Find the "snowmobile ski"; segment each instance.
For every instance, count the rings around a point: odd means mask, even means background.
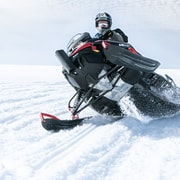
[[[43,128],[49,131],[53,131],[57,132],[61,130],[70,129],[76,126],[81,124],[83,120],[91,118],[92,117],[87,117],[79,118],[71,120],[62,120],[53,115],[48,114],[46,113],[42,113],[41,111],[40,115],[41,121],[41,125],[42,123]]]

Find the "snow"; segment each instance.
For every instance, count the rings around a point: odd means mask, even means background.
[[[96,32],[92,26],[96,12],[108,10],[112,15],[114,20],[114,26],[121,27],[129,35],[130,40],[137,50],[146,56],[160,60],[161,65],[157,72],[170,75],[180,87],[180,65],[179,61],[180,37],[180,4],[178,0],[158,0],[154,1],[146,0],[114,0],[110,2],[106,0],[98,2],[77,0],[73,1],[43,0],[29,0],[25,1],[21,0],[2,0],[0,11],[1,34],[3,34],[0,46],[0,82],[1,86],[0,97],[0,179],[5,180],[66,180],[114,180],[118,179],[127,180],[180,180],[180,114],[164,118],[150,120],[142,117],[135,111],[135,116],[129,116],[121,120],[113,122],[112,117],[101,116],[90,109],[83,110],[80,116],[95,115],[92,119],[87,120],[82,126],[78,126],[70,130],[66,130],[55,133],[46,131],[41,125],[39,116],[40,112],[46,112],[57,116],[62,119],[71,118],[67,108],[68,99],[74,94],[73,88],[67,83],[61,72],[62,68],[54,54],[55,49],[65,47],[70,37],[77,32],[90,30],[92,34]],[[78,17],[79,27],[72,19],[72,15]],[[52,65],[43,67],[42,63]],[[27,64],[42,64],[40,65],[31,65]],[[63,27],[59,25],[63,23]]]
[[[61,67],[53,66],[13,66],[3,65],[0,69],[5,78],[1,80],[1,90],[0,94],[1,100],[0,137],[0,145],[1,149],[0,154],[1,159],[0,164],[0,179],[23,179],[45,179],[49,180],[60,179],[76,179],[80,180],[91,179],[125,179],[129,180],[134,179],[142,180],[146,179],[150,180],[163,179],[167,180],[171,179],[178,180],[180,176],[179,170],[180,166],[180,115],[178,114],[172,117],[153,120],[148,120],[130,116],[118,121],[113,122],[112,117],[101,116],[89,109],[82,112],[81,117],[92,114],[96,116],[86,121],[84,125],[76,127],[71,130],[66,130],[55,133],[46,131],[41,125],[39,116],[40,112],[45,112],[56,115],[62,119],[71,117],[67,109],[67,102],[74,91],[66,81],[61,73]],[[166,70],[160,69],[160,74],[168,73],[174,79],[180,80],[180,70]],[[12,73],[12,79],[8,76],[10,68]],[[17,77],[13,74],[18,71]],[[175,82],[180,86],[180,81]]]

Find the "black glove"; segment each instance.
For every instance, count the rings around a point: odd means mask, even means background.
[[[99,37],[99,39],[104,40],[105,40],[112,36],[113,35],[113,31],[110,30],[108,31],[103,35]]]

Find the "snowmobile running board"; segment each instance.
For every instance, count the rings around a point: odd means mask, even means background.
[[[41,125],[42,123],[43,128],[49,131],[53,131],[58,132],[59,130],[63,130],[72,128],[78,125],[80,125],[83,120],[91,118],[92,117],[76,118],[78,119],[68,120],[61,120],[58,118],[56,116],[45,113],[42,113],[41,111],[40,115],[41,121]]]

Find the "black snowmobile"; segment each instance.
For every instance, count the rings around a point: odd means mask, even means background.
[[[90,36],[88,32],[78,34],[71,39],[67,47],[67,53],[63,50],[57,50],[56,54],[63,67],[63,73],[65,77],[70,84],[76,91],[75,95],[71,98],[68,104],[68,109],[70,109],[72,114],[72,120],[61,120],[55,116],[45,113],[41,113],[41,118],[42,126],[47,130],[52,130],[56,131],[63,129],[71,128],[81,123],[86,118],[79,118],[79,113],[87,107],[90,107],[100,114],[104,114],[120,118],[126,117],[126,111],[121,108],[121,99],[128,97],[133,102],[135,106],[141,114],[155,118],[156,117],[162,117],[176,114],[180,109],[180,88],[177,87],[172,79],[167,75],[164,77],[156,73],[155,70],[159,67],[160,63],[157,61],[143,56],[134,49],[133,46],[128,43],[123,43],[107,40],[93,40]]]

